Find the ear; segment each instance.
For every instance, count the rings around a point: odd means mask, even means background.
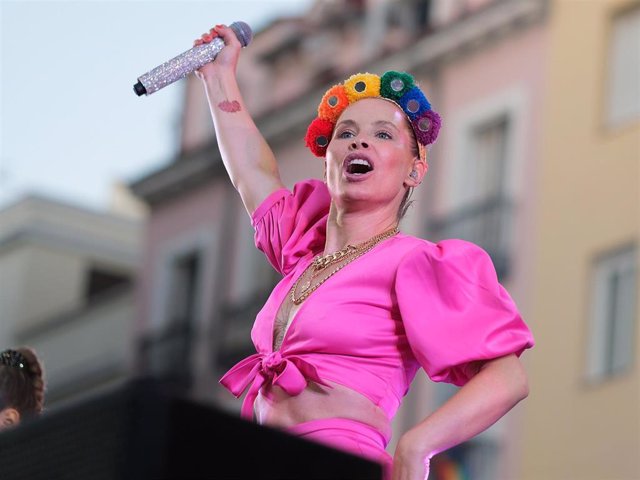
[[[18,425],[20,422],[20,414],[15,408],[8,407],[0,411],[0,430],[5,428],[9,428]]]
[[[407,175],[403,183],[404,187],[410,187],[414,188],[418,186],[422,181],[427,172],[428,168],[428,164],[423,160],[416,157],[413,161],[411,168],[407,173]],[[415,171],[417,175],[411,176],[411,175]]]

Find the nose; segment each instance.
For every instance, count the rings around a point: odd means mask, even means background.
[[[368,148],[368,143],[365,142],[365,141],[354,139],[354,141],[349,145],[349,149],[354,150],[360,147],[363,148]]]

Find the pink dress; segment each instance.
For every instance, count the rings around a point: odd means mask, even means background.
[[[307,298],[293,319],[278,351],[272,351],[274,322],[280,305],[296,280],[316,255],[323,252],[330,197],[325,184],[317,180],[306,180],[295,185],[293,192],[282,188],[265,199],[252,216],[256,245],[282,277],[256,318],[251,336],[257,353],[241,361],[226,373],[219,381],[238,398],[248,389],[242,408],[242,416],[251,419],[253,403],[259,390],[276,384],[290,395],[298,395],[310,381],[322,384],[327,379],[359,392],[393,418],[417,371],[421,366],[433,381],[463,385],[475,374],[477,362],[513,353],[520,356],[525,349],[533,347],[534,339],[509,294],[498,281],[491,259],[483,249],[467,240],[451,239],[435,243],[400,233],[383,241],[336,273]]]

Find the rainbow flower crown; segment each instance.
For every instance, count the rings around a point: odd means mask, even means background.
[[[434,142],[438,135],[441,124],[441,119],[437,112],[431,109],[430,103],[424,94],[416,84],[413,77],[406,72],[388,71],[381,76],[369,73],[360,73],[353,75],[343,82],[330,88],[324,95],[318,107],[318,116],[309,125],[305,138],[305,143],[314,155],[318,157],[324,157],[336,123],[343,111],[351,104],[364,98],[379,98],[391,101],[401,108],[406,115],[412,128],[418,145],[421,159],[426,159],[426,146]]]

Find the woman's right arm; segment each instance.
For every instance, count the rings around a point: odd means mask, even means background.
[[[241,46],[234,32],[229,27],[218,25],[200,39],[196,40],[195,45],[210,41],[217,35],[224,40],[225,46],[219,53],[214,61],[200,68],[196,73],[203,83],[214,125],[218,145],[223,162],[233,185],[239,193],[247,212],[251,215],[264,199],[273,192],[284,187],[280,177],[276,160],[272,151],[247,111],[241,96],[236,77],[236,68]]]

